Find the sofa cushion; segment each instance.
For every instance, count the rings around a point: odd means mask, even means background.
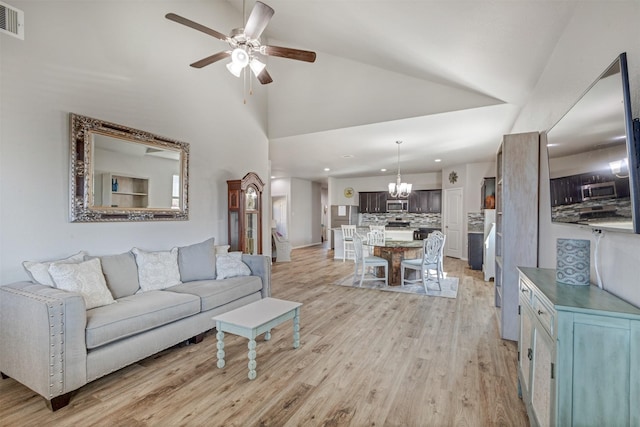
[[[207,311],[223,305],[258,291],[262,290],[262,279],[258,276],[243,276],[220,280],[214,280],[196,281],[185,283],[165,289],[164,291],[168,293],[170,292],[190,294],[200,297],[201,301],[201,311]]]
[[[149,330],[198,313],[200,309],[200,301],[197,296],[159,291],[150,291],[118,299],[116,304],[96,308],[87,311],[86,344],[88,349],[96,348],[105,344]]]
[[[126,252],[118,255],[112,255],[100,257],[103,273],[105,277],[107,285],[113,296],[116,299],[135,294],[139,290],[138,271],[134,255],[130,252]]]
[[[184,247],[178,248],[178,262],[181,280],[182,282],[186,282],[198,280],[207,280],[216,278],[215,250],[214,241],[214,237],[203,242]]]
[[[147,252],[133,247],[132,252],[135,256],[138,269],[138,275],[141,291],[145,292],[153,290],[158,290],[181,283],[178,262],[178,249],[177,247],[167,251]]]
[[[93,259],[79,263],[52,263],[49,268],[49,272],[54,281],[57,288],[81,294],[85,302],[86,309],[90,309],[106,305],[113,304],[115,301],[107,287],[99,259]]]
[[[216,258],[216,262],[217,278],[218,280],[240,276],[246,276],[251,275],[251,270],[242,260],[242,252],[231,252],[224,255],[218,255]]]
[[[53,287],[54,283],[52,278],[49,273],[48,269],[53,262],[64,263],[78,263],[84,261],[86,253],[81,251],[76,254],[64,259],[45,262],[24,261],[22,264],[32,281],[39,284]]]

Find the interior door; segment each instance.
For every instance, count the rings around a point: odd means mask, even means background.
[[[444,210],[443,214],[444,224],[444,234],[447,236],[445,244],[445,255],[456,258],[462,258],[463,250],[463,241],[462,237],[463,231],[463,192],[462,188],[444,189]]]

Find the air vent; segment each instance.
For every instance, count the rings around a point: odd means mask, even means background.
[[[24,41],[24,12],[0,1],[0,33],[7,34],[18,38]]]

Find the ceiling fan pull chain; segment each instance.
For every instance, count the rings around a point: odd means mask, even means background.
[[[242,72],[243,82],[243,92],[244,104],[248,103],[247,102],[246,90],[247,82],[247,75],[246,68],[244,68]]]

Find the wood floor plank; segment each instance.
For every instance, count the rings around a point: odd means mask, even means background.
[[[230,334],[225,337],[226,367],[217,369],[215,331],[207,333],[201,344],[171,348],[91,383],[76,392],[68,406],[52,414],[38,395],[11,379],[0,380],[0,426],[46,425],[51,426],[93,425],[106,426],[418,426],[529,426],[524,405],[516,394],[516,343],[500,339],[496,311],[493,305],[493,282],[484,282],[480,272],[470,270],[464,261],[448,258],[444,262],[448,276],[459,278],[458,298],[451,299],[385,292],[332,285],[353,273],[353,263],[333,260],[333,251],[321,246],[293,250],[291,263],[274,264],[272,270],[272,291],[274,297],[302,302],[300,349],[292,348],[292,322],[288,321],[274,329],[269,343],[258,338],[256,380],[247,379],[247,340]]]

